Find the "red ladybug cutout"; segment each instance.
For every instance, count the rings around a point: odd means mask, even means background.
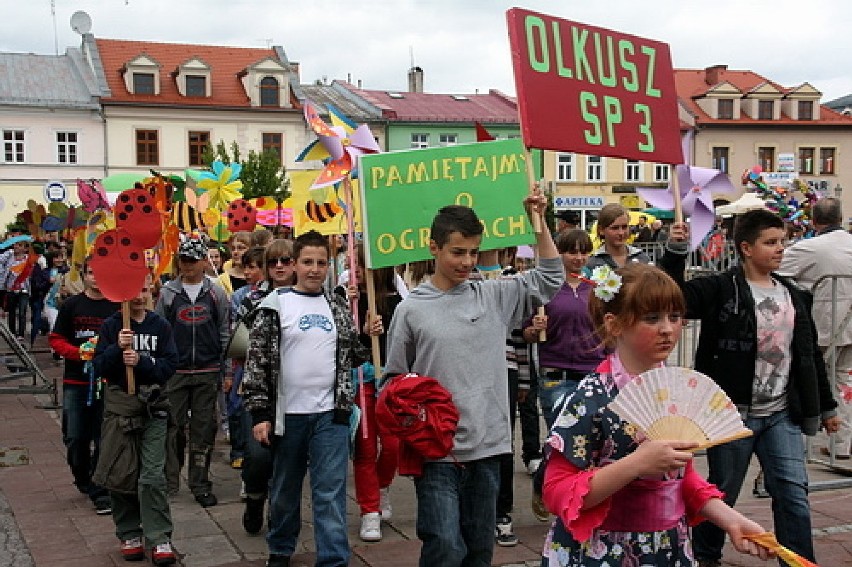
[[[228,229],[231,232],[248,231],[254,231],[257,221],[257,209],[244,199],[236,199],[230,203],[226,214],[228,221]]]
[[[161,216],[156,207],[152,196],[146,189],[133,189],[120,192],[115,204],[114,211],[117,227],[125,229],[132,234],[136,245],[144,249],[154,247],[161,238],[162,229]]]
[[[123,228],[106,231],[98,236],[95,241],[91,263],[98,287],[106,298],[116,302],[129,300],[137,297],[149,272],[145,262],[144,247],[139,245],[129,231]]]

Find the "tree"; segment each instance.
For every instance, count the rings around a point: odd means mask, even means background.
[[[216,159],[220,159],[224,164],[240,163],[242,167],[240,178],[243,183],[242,193],[246,199],[264,196],[278,196],[283,199],[290,195],[285,185],[286,169],[282,164],[279,155],[273,149],[261,153],[251,149],[245,158],[241,159],[240,148],[236,141],[231,142],[230,154],[224,141],[220,140],[215,148],[209,143],[203,155],[204,163],[209,167]]]

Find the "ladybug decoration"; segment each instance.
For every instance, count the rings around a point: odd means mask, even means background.
[[[136,245],[144,249],[154,247],[161,238],[162,230],[161,215],[157,208],[150,192],[144,189],[132,189],[124,191],[118,196],[113,210],[117,227],[125,229],[132,234]]]
[[[245,199],[236,199],[229,204],[226,214],[228,223],[228,229],[231,233],[242,231],[253,231],[257,223],[257,209]]]
[[[125,228],[118,228],[105,231],[98,236],[94,244],[91,265],[99,288],[106,298],[116,302],[127,301],[137,297],[149,272],[145,259],[145,247],[139,244],[138,240]]]

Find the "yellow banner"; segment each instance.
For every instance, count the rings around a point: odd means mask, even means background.
[[[324,235],[347,234],[347,228],[345,196],[342,182],[336,187],[329,187],[322,189],[324,198],[322,203],[317,203],[311,198],[309,188],[319,175],[320,170],[302,170],[296,171],[290,170],[288,174],[290,179],[294,234],[297,236],[311,230],[315,230]],[[354,204],[353,208],[355,231],[361,233],[361,213],[360,209],[358,179],[351,182]]]

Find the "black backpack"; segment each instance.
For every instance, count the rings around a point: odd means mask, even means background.
[[[30,277],[30,285],[31,295],[36,296],[43,296],[48,293],[52,285],[50,279],[50,270],[42,267],[38,262],[36,262]]]

